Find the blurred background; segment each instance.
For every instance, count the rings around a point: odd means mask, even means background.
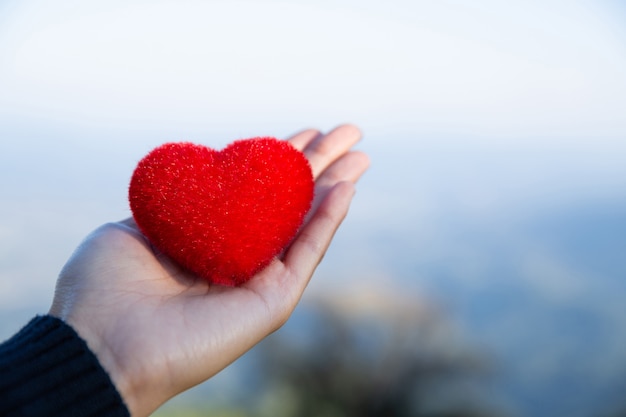
[[[289,324],[218,376],[166,404],[156,415],[295,416],[626,416],[626,19],[626,6],[620,0],[420,1],[321,0],[311,1],[74,1],[0,0],[0,339],[7,338],[35,314],[47,312],[58,272],[82,238],[101,223],[130,216],[125,192],[135,163],[152,148],[166,141],[188,140],[219,148],[235,139],[264,135],[284,137],[309,126],[326,131],[343,122],[356,123],[365,133],[360,149],[369,153],[373,165],[360,184],[351,212]]]

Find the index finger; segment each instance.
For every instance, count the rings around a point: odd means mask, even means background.
[[[321,173],[335,161],[348,152],[361,138],[361,132],[356,126],[347,124],[339,126],[327,134],[319,136],[308,142],[302,151],[309,161],[315,180],[319,177]]]
[[[292,144],[297,150],[303,151],[306,146],[316,139],[322,135],[320,131],[315,129],[307,129],[295,134],[286,140]]]
[[[324,256],[338,228],[346,216],[354,193],[354,185],[347,181],[336,184],[324,199],[320,206],[315,212],[310,220],[302,229],[285,254],[284,265],[296,276],[301,279],[302,291],[312,276],[316,268]]]

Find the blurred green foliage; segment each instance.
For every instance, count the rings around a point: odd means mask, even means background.
[[[164,406],[151,415],[154,417],[205,417],[209,416],[230,417],[251,417],[253,416],[244,410],[217,408],[213,408],[209,406],[201,406],[178,406],[172,407]]]
[[[210,416],[243,417],[451,417],[492,417],[509,415],[482,389],[495,369],[486,355],[471,348],[439,312],[414,299],[382,299],[377,296],[363,300],[338,300],[326,299],[299,311],[299,317],[255,348],[257,368],[253,370],[261,383],[252,390],[253,398],[247,403],[213,407],[208,403],[194,406],[186,404],[178,408],[165,405],[154,417],[189,417]]]

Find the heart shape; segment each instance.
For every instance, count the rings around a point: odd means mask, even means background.
[[[246,282],[257,272],[269,264],[293,239],[311,205],[314,193],[314,182],[310,166],[305,156],[288,142],[267,137],[235,141],[220,151],[204,146],[186,142],[164,144],[154,149],[139,162],[131,178],[129,189],[129,202],[134,219],[141,231],[155,247],[185,268],[214,284],[233,286]]]

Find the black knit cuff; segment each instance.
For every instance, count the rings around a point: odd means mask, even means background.
[[[109,377],[87,345],[71,327],[59,319],[51,316],[37,316],[19,332],[0,346],[0,416],[60,416],[129,417],[129,413],[120,396]]]

